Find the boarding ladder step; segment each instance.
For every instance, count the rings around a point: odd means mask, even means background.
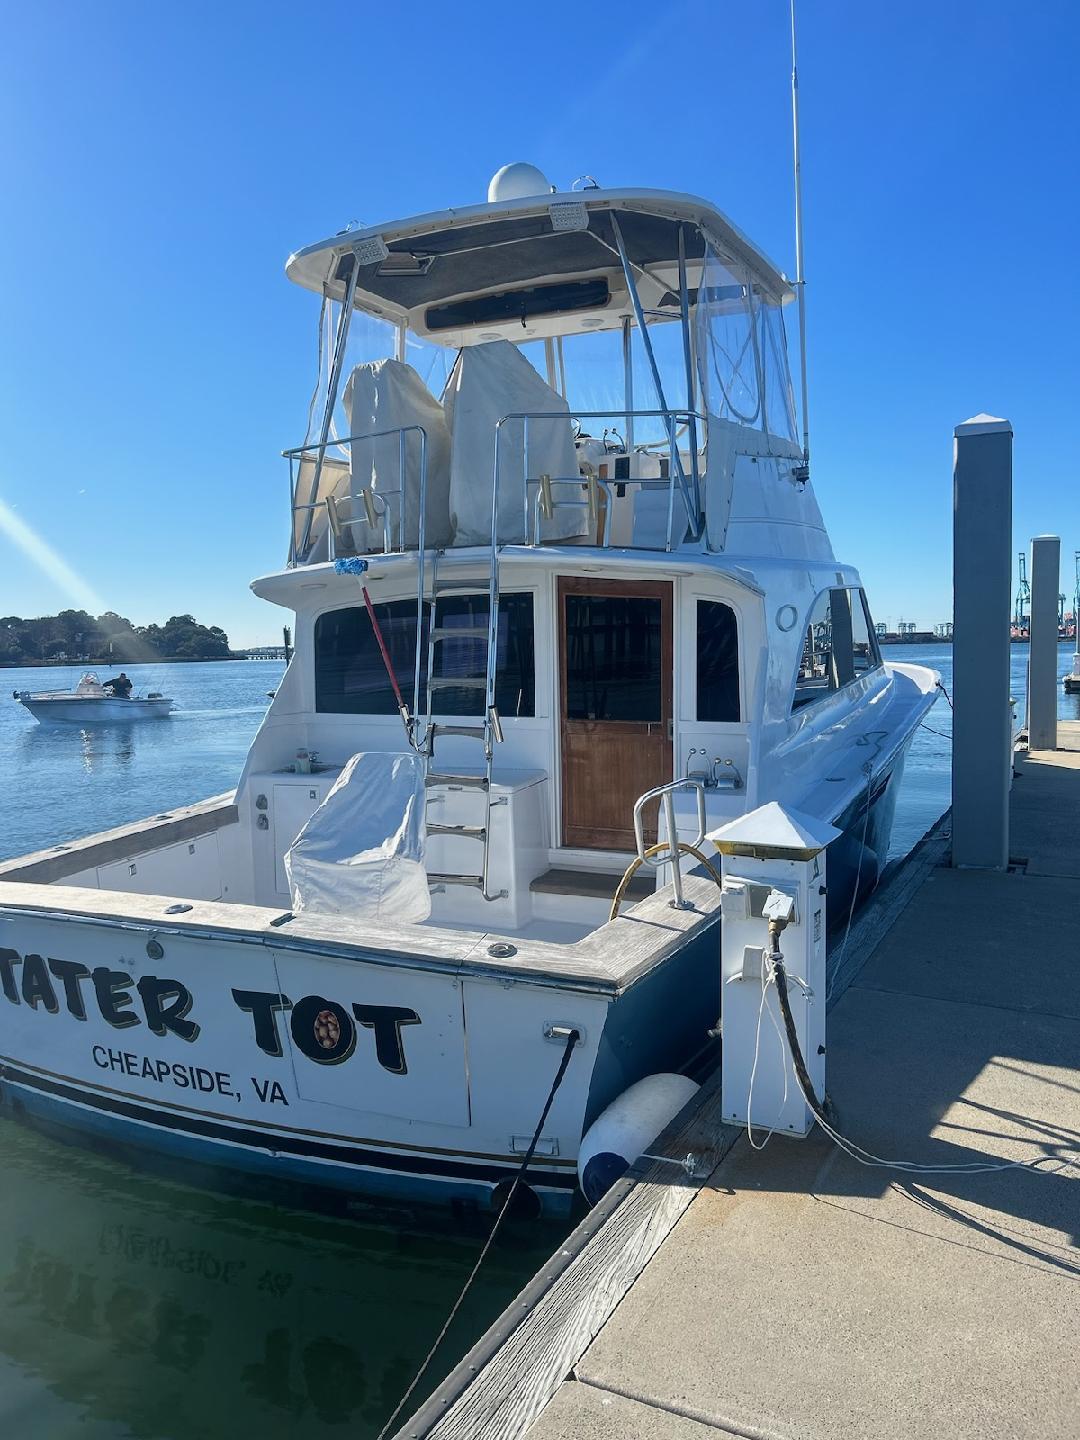
[[[484,741],[488,733],[486,725],[462,725],[433,722],[428,726],[428,735],[432,740],[439,736],[459,736]]]
[[[439,574],[441,553],[436,551],[431,565],[430,616],[427,632],[427,661],[424,724],[418,722],[419,748],[425,759],[427,788],[478,790],[483,796],[483,815],[427,824],[429,836],[476,840],[483,847],[479,875],[429,871],[429,884],[434,888],[453,885],[476,888],[487,901],[502,898],[505,892],[491,893],[489,882],[492,798],[491,789],[493,748],[504,737],[495,703],[499,597],[499,549],[495,536],[495,502],[493,497],[489,575],[479,578],[444,577]],[[450,767],[440,768],[436,760],[437,743],[449,737],[472,742],[482,747],[482,766],[480,774],[462,774]],[[478,672],[464,675],[439,673],[438,657],[453,654],[440,648],[452,641],[484,641],[484,658]],[[476,710],[482,715],[469,724],[470,716],[442,721],[434,719],[441,703],[448,704],[454,692],[475,697]],[[476,605],[465,605],[460,627],[447,622],[445,601],[471,596],[477,599]],[[419,566],[420,608],[427,602],[423,566]],[[486,599],[487,616],[481,612]],[[420,676],[419,656],[415,672]]]
[[[486,775],[481,775],[442,773],[429,770],[425,778],[427,786],[432,788],[441,787],[473,788],[487,790],[490,783]]]
[[[481,840],[485,840],[487,834],[486,827],[482,825],[458,824],[449,824],[428,822],[426,827],[428,835],[442,835]]]
[[[482,627],[434,627],[430,632],[430,638],[433,642],[438,643],[449,640],[466,639],[488,639],[488,629],[486,625]]]
[[[433,676],[428,678],[428,690],[451,688],[476,689],[486,690],[486,678],[478,677]]]

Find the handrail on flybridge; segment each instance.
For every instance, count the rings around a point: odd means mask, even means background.
[[[328,520],[328,559],[336,559],[343,534],[361,526],[382,532],[382,553],[394,553],[416,548],[423,552],[428,478],[428,436],[423,426],[415,424],[311,442],[280,452],[289,461],[292,526],[289,566],[306,563],[314,513],[325,508]],[[675,545],[675,501],[677,492],[691,537],[699,540],[703,529],[703,480],[700,457],[708,434],[708,417],[703,412],[684,407],[573,412],[576,420],[662,420],[667,431],[666,440],[636,447],[631,453],[668,453],[668,477],[532,476],[528,474],[528,441],[530,424],[568,421],[565,412],[509,412],[494,424],[494,493],[505,480],[506,459],[499,441],[508,425],[521,425],[523,544],[541,544],[541,518],[549,518],[552,509],[571,508],[587,509],[598,533],[597,544],[609,546],[614,485],[667,490],[667,514],[663,548],[670,551]],[[396,489],[363,487],[345,497],[318,497],[318,481],[328,449],[398,436],[398,483]],[[417,545],[406,544],[408,435],[418,434],[420,445],[416,527]],[[300,466],[313,459],[317,469],[308,486],[308,501],[299,500]],[[688,434],[688,473],[676,462],[679,435]],[[342,499],[358,500],[363,509],[359,515],[342,515]],[[297,518],[305,515],[304,536],[297,542]],[[599,517],[598,496],[607,498],[602,524]],[[656,545],[636,546],[630,548],[658,549]]]

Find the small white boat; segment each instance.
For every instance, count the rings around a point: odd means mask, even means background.
[[[14,696],[38,721],[46,723],[59,722],[91,723],[97,721],[130,721],[168,716],[173,707],[172,699],[153,691],[144,696],[116,695],[107,690],[93,672],[84,674],[73,691],[32,692],[28,690],[14,691]]]

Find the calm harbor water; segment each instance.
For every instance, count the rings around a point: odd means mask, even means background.
[[[24,1440],[123,1440],[218,1440],[244,1430],[267,1440],[345,1435],[357,1440],[377,1434],[434,1338],[482,1243],[483,1227],[417,1230],[359,1215],[342,1221],[200,1190],[146,1173],[4,1123],[0,1133],[0,1433]],[[41,727],[8,698],[14,688],[62,688],[78,680],[79,667],[0,672],[0,857],[18,854],[200,799],[231,787],[283,666],[279,661],[132,667],[136,689],[170,693],[181,708],[167,721],[91,729]],[[429,1379],[448,1369],[542,1262],[560,1235],[513,1226],[491,1256]],[[948,805],[951,711],[942,700],[913,742],[897,813],[893,854],[903,854]],[[951,647],[893,647],[888,658],[931,664],[951,683]],[[1013,647],[1014,694],[1024,694],[1027,650]],[[1080,719],[1080,697],[1061,697],[1061,714]],[[1060,669],[1070,666],[1071,647],[1065,646]]]

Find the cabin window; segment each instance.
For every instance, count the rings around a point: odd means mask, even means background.
[[[495,325],[517,320],[523,325],[531,318],[572,313],[576,311],[603,308],[610,301],[610,292],[607,280],[602,277],[593,279],[557,282],[461,299],[428,308],[425,313],[425,327],[432,332],[483,324]]]
[[[699,599],[697,605],[697,720],[724,723],[738,722],[740,718],[740,698],[737,621],[734,611],[725,603]]]
[[[575,720],[662,722],[663,716],[663,659],[664,627],[662,602],[653,596],[570,594],[566,596],[565,613],[566,719]]]
[[[377,715],[396,714],[396,701],[365,606],[330,611],[318,617],[314,628],[316,707],[318,712]],[[533,716],[535,705],[535,674],[532,594],[508,593],[500,595],[496,703],[502,716]],[[400,600],[373,606],[402,693],[411,705],[415,659],[417,606],[415,600]],[[465,636],[440,643],[436,648],[435,671],[437,676],[484,677],[486,665],[487,637]],[[439,599],[438,628],[470,630],[487,627],[488,596],[464,594]],[[433,710],[439,715],[480,715],[483,709],[483,693],[475,689],[447,687],[437,690]],[[421,639],[421,695],[427,683],[428,606]]]
[[[859,588],[838,588],[823,592],[815,603],[803,635],[803,643],[792,708],[797,709],[843,687],[859,676],[877,668],[881,663],[873,627],[863,593]]]
[[[856,674],[866,673],[876,668],[882,663],[878,646],[875,628],[871,617],[865,592],[861,590],[849,590],[849,594],[852,598],[852,622],[854,657],[854,667]]]

